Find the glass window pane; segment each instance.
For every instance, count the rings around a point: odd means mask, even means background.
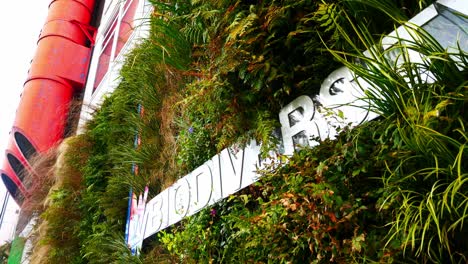
[[[439,14],[422,27],[429,33],[445,48],[457,48],[457,41],[463,51],[468,51],[468,19],[460,15],[455,14],[455,12],[448,8],[441,5],[436,5],[436,7],[439,13]]]

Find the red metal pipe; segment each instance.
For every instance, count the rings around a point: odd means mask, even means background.
[[[95,0],[54,0],[50,3],[47,19],[38,41],[36,53],[34,55],[18,108],[12,131],[12,143],[7,150],[2,172],[2,179],[15,200],[21,204],[20,194],[25,195],[27,191],[17,172],[22,170],[18,168],[29,169],[28,160],[36,153],[40,154],[57,145],[63,138],[66,126],[70,104],[76,91],[83,90],[87,75],[91,52],[91,46],[94,42],[95,31],[90,25],[94,8]],[[17,200],[13,192],[19,197]]]
[[[28,193],[25,188],[21,180],[16,174],[13,169],[10,165],[10,163],[7,158],[5,158],[3,164],[2,169],[0,169],[0,173],[2,180],[11,196],[18,204],[23,204],[21,203],[25,200],[23,199],[28,196]]]
[[[6,150],[5,149],[5,154],[8,156],[10,154],[14,156],[21,164],[27,171],[31,172],[32,170],[26,159],[23,156],[21,152],[18,148],[18,147],[14,138],[14,134],[11,134],[10,137],[8,146]]]
[[[34,152],[42,153],[59,143],[63,136],[65,128],[69,106],[73,96],[73,88],[68,82],[42,78],[29,79],[25,85],[14,123],[15,138],[17,139],[17,133],[21,133],[30,143],[34,148]],[[24,142],[16,140],[19,148],[23,152],[23,156],[29,160],[29,155],[24,153],[25,149]]]

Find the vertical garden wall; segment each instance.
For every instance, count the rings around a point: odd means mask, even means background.
[[[422,30],[412,31],[420,40],[412,42],[397,42],[390,50],[375,49],[369,57],[361,54],[400,24],[428,5],[430,1],[227,1],[155,1],[151,18],[143,23],[151,23],[151,35],[131,53],[122,69],[122,82],[95,113],[84,133],[65,142],[54,169],[53,187],[46,198],[32,259],[45,263],[353,263],[375,262],[416,263],[467,262],[466,224],[467,192],[466,137],[467,53],[456,49],[446,50]],[[151,198],[228,146],[242,146],[252,138],[261,143],[263,156],[280,155],[281,166],[273,162],[257,172],[262,176],[259,182],[146,240],[139,256],[132,256],[123,239],[129,188],[140,194],[148,185]],[[337,138],[325,140],[315,147],[302,149],[289,158],[278,153],[278,111],[299,95],[317,95],[324,78],[343,64],[381,92],[372,89],[366,94],[379,118],[354,128],[343,126]],[[416,51],[431,59],[413,64],[406,55],[410,51]],[[394,51],[399,51],[399,64],[385,59]],[[420,79],[424,71],[432,73],[430,82]],[[140,134],[140,147],[134,148],[135,134]]]

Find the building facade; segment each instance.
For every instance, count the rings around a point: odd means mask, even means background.
[[[67,118],[69,103],[75,98],[83,101],[79,121],[79,128],[89,119],[92,112],[98,107],[105,97],[119,85],[120,79],[119,73],[127,54],[143,39],[149,34],[148,19],[152,12],[151,5],[147,0],[105,0],[100,1],[86,0],[56,0],[51,2],[50,14],[39,39],[38,52],[33,61],[30,73],[25,86],[16,121],[13,126],[11,143],[4,158],[4,164],[1,177],[14,199],[20,204],[28,194],[29,188],[24,178],[25,172],[31,170],[29,160],[33,155],[43,153],[60,142],[66,134],[68,127],[73,126]],[[466,50],[468,46],[468,41],[465,20],[457,20],[456,12],[468,15],[468,7],[463,0],[439,0],[409,21],[422,27],[430,33],[446,48],[456,47],[457,42]],[[331,94],[331,88],[340,85],[353,90],[349,70],[342,68],[334,72],[324,82],[320,96],[323,104],[341,104],[348,100],[347,94]],[[307,138],[314,135],[313,129],[305,128],[299,131],[283,130],[283,138],[288,136],[285,154],[292,154],[295,144],[309,144]],[[136,235],[136,240],[141,240],[180,220],[174,212],[174,217],[161,225],[154,224],[143,233]],[[360,113],[354,113],[348,118],[357,124],[364,120]],[[410,37],[403,27],[390,35],[404,37]],[[285,107],[284,116],[294,116],[297,107]],[[383,40],[384,47],[389,47],[394,44],[395,39],[390,36]],[[42,111],[44,117],[38,120],[32,119],[31,112]],[[138,221],[155,214],[149,210],[143,210]],[[302,97],[297,103],[305,107],[310,101]],[[172,190],[183,188],[194,188],[176,183]],[[248,182],[239,184],[244,187],[255,181],[255,174]],[[220,194],[216,200],[208,201],[205,205],[215,202],[226,197]],[[153,205],[159,203],[158,197],[148,202]],[[50,61],[51,54],[56,54],[59,59]],[[201,209],[197,208],[182,215],[189,215]],[[137,233],[142,224],[135,223],[139,226],[131,231]],[[63,68],[64,65],[74,65],[76,68]],[[181,196],[179,200],[184,201],[191,198]],[[173,203],[176,210],[179,206],[173,201],[166,204]],[[219,153],[219,159],[228,154]],[[72,13],[65,10],[81,10]],[[413,59],[418,60],[417,53]],[[47,98],[58,98],[51,101]],[[291,121],[286,119],[282,124]],[[231,191],[236,192],[240,187]],[[172,191],[168,189],[162,193]]]

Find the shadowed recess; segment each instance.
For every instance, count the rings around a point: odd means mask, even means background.
[[[25,158],[26,160],[30,161],[31,159],[37,152],[33,145],[32,144],[23,134],[19,132],[15,132],[14,136],[18,146],[21,152]]]
[[[26,168],[24,166],[21,161],[12,154],[8,152],[7,157],[8,161],[11,167],[17,176],[26,188],[24,178],[27,172]]]
[[[4,183],[8,191],[15,201],[20,205],[22,204],[24,200],[24,196],[23,195],[19,189],[17,185],[9,176],[4,173],[2,173],[1,176],[2,180]]]

